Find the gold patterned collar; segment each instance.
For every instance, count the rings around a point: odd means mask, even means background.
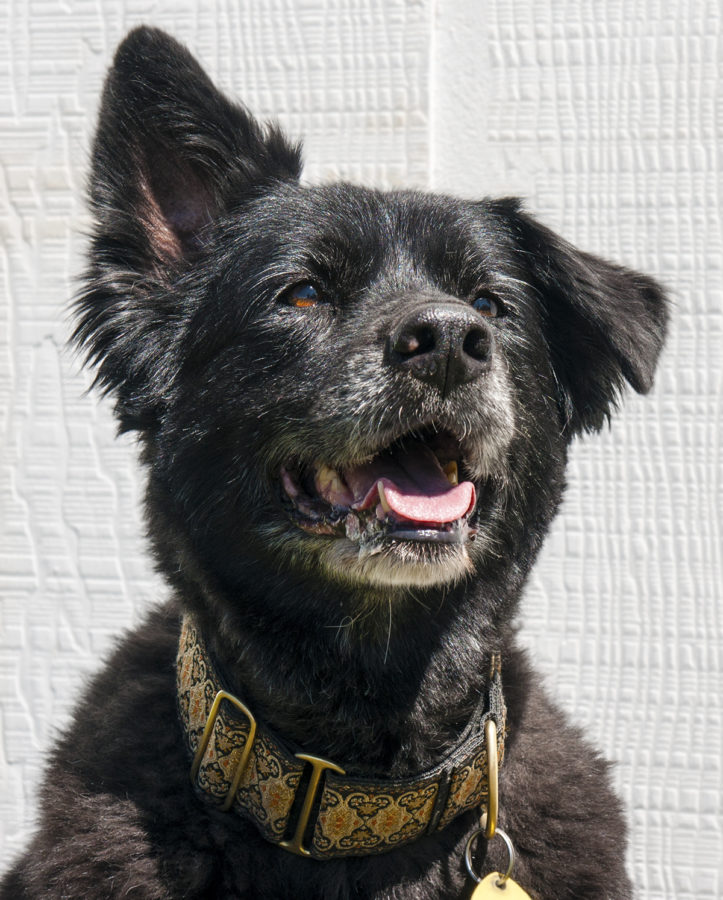
[[[503,760],[506,711],[502,694],[499,655],[493,657],[489,690],[455,748],[441,763],[414,777],[395,780],[372,780],[346,776],[343,767],[309,753],[291,753],[280,739],[258,722],[241,700],[224,690],[193,619],[186,614],[183,618],[177,661],[177,685],[180,714],[194,759],[191,770],[192,783],[222,810],[234,810],[252,820],[265,838],[289,851],[321,860],[383,853],[441,829],[461,813],[487,803],[488,794],[486,735],[497,748],[498,763]],[[495,722],[497,739],[489,737],[493,730],[484,726],[489,719]]]

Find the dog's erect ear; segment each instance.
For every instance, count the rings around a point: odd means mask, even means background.
[[[566,430],[571,434],[599,429],[609,417],[626,380],[638,393],[647,393],[652,386],[655,367],[664,341],[667,319],[667,301],[663,288],[651,278],[578,250],[524,213],[517,212],[515,217],[527,263],[533,270],[534,285],[540,296],[545,331],[560,392],[560,399]]]
[[[95,223],[84,290],[76,303],[77,324],[73,338],[97,369],[96,383],[116,394],[116,410],[123,429],[150,430],[158,419],[174,371],[173,348],[186,290],[175,287],[173,282],[197,265],[209,224],[281,181],[297,180],[301,169],[300,149],[289,144],[277,128],[260,126],[243,108],[228,101],[214,86],[189,52],[164,32],[141,27],[130,33],[119,47],[105,85],[93,151],[90,196]]]
[[[263,129],[243,108],[228,101],[214,86],[191,54],[163,31],[144,27],[133,30],[119,46],[105,85],[93,155],[90,201],[102,227],[111,235],[115,230],[127,248],[130,240],[137,242],[138,263],[155,266],[176,262],[195,251],[204,228],[229,206],[276,180],[296,179],[300,171],[300,152],[274,127]]]

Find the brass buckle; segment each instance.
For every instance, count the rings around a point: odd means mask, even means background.
[[[226,700],[239,710],[249,721],[249,731],[240,760],[237,766],[230,786],[222,806],[222,811],[228,811],[232,805],[242,776],[247,766],[255,737],[257,726],[255,718],[249,709],[237,698],[224,690],[219,690],[215,697],[198,747],[195,754],[191,769],[191,781],[196,785],[196,778],[211,737],[222,701]]]
[[[322,773],[326,769],[342,774],[346,774],[344,769],[326,759],[309,754],[298,753],[294,755],[299,759],[312,765],[312,772],[303,803],[293,836],[289,839],[280,842],[279,846],[288,851],[308,858],[311,854],[302,844],[303,839],[314,803]]]

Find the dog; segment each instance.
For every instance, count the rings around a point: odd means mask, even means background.
[[[516,889],[537,900],[624,900],[632,895],[625,869],[625,819],[609,784],[608,767],[548,698],[516,642],[514,620],[523,586],[563,494],[567,453],[572,439],[605,424],[626,382],[639,393],[650,390],[667,323],[665,292],[653,279],[576,249],[532,218],[515,199],[462,200],[410,191],[381,192],[347,184],[303,186],[300,147],[220,94],[187,50],[163,32],[142,26],[120,44],[105,85],[93,151],[90,200],[95,220],[83,290],[75,305],[75,341],[96,371],[96,385],[113,397],[120,430],[136,432],[147,476],[146,515],[155,562],[171,587],[172,599],[123,640],[81,699],[73,723],[55,747],[40,798],[42,814],[34,842],[1,881],[2,900],[38,898],[365,898],[409,900],[469,897],[478,879],[496,871],[486,896],[504,895],[511,842]]]

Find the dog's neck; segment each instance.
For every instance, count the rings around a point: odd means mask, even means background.
[[[489,800],[496,818],[497,764],[503,759],[506,716],[501,680],[501,658],[495,653],[490,661],[487,690],[478,696],[474,711],[450,750],[420,772],[403,772],[401,780],[376,771],[372,777],[350,777],[349,767],[304,749],[289,750],[289,741],[266,727],[243,700],[226,690],[218,667],[192,615],[183,616],[177,659],[177,684],[179,711],[193,759],[190,777],[201,793],[226,812],[232,809],[253,820],[267,839],[298,855],[322,858],[365,855],[389,850],[446,827],[452,820]]]
[[[233,605],[216,593],[210,604],[208,588],[192,609],[230,690],[245,698],[262,720],[300,746],[348,764],[350,774],[403,774],[427,767],[455,743],[486,687],[491,653],[506,642],[503,635],[479,625],[479,598],[470,597],[469,590],[450,590],[440,597],[425,597],[423,606],[411,596],[389,596],[384,604],[366,609],[355,622],[347,610],[360,599],[328,590],[308,597],[312,613],[285,608],[281,602],[273,608],[267,582],[262,595],[257,595],[250,580],[244,597]],[[265,604],[265,616],[258,615],[260,602]]]

